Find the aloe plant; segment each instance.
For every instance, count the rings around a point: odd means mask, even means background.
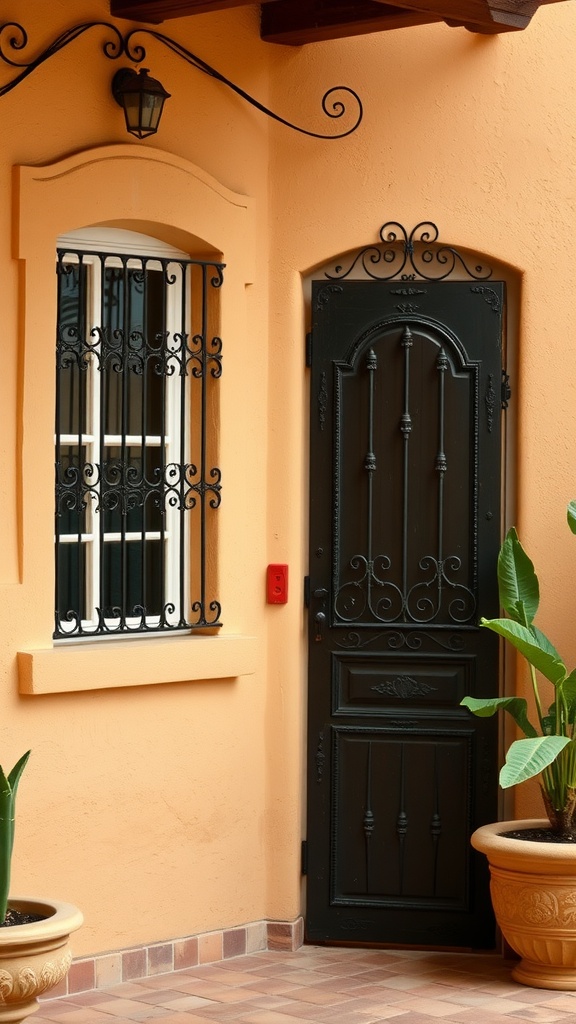
[[[510,744],[499,778],[501,788],[508,788],[538,775],[545,808],[553,831],[563,837],[576,838],[576,669],[569,672],[552,643],[533,623],[539,604],[539,583],[533,564],[521,544],[515,529],[510,528],[500,550],[497,567],[500,603],[507,614],[506,618],[480,619],[480,625],[491,630],[511,643],[526,658],[529,667],[534,708],[529,713],[528,702],[522,697],[507,697],[480,699],[467,696],[460,702],[478,717],[489,717],[501,710],[510,713],[524,737]],[[539,674],[552,684],[554,698],[548,709],[544,708],[538,681]],[[572,533],[576,534],[576,500],[568,504],[567,519]]]
[[[14,838],[15,810],[15,800],[20,779],[29,757],[31,751],[27,751],[18,761],[7,776],[0,765],[0,922],[5,921],[10,883],[12,853]]]

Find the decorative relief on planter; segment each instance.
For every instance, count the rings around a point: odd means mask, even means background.
[[[18,967],[17,960],[13,972],[4,968],[0,969],[0,1003],[9,1003],[36,996],[50,989],[62,980],[68,972],[72,961],[71,951],[66,951],[60,958],[47,961],[43,964],[39,972],[30,966]]]
[[[502,922],[535,926],[550,924],[559,927],[569,927],[576,925],[576,891],[570,886],[556,886],[552,889],[528,885],[521,883],[515,885],[509,881],[502,883],[493,876],[492,883],[492,897],[497,915],[501,915]]]

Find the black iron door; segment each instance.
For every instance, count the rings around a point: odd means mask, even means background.
[[[497,722],[474,718],[458,705],[463,695],[494,695],[498,687],[498,647],[492,634],[475,626],[480,615],[497,615],[496,562],[500,539],[502,283],[364,281],[314,282],[312,305],[310,586],[307,937],[313,941],[379,942],[431,946],[491,947],[495,939],[485,865],[468,843],[473,828],[496,817]]]

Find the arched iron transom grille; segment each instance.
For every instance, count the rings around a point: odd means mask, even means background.
[[[216,441],[207,428],[214,420],[214,389],[221,374],[221,341],[218,335],[218,292],[223,280],[223,264],[175,258],[63,248],[57,250],[58,316],[56,344],[55,507],[56,587],[55,639],[219,626],[220,605],[210,591],[206,557],[214,538],[213,514],[220,502],[220,471],[213,463]]]

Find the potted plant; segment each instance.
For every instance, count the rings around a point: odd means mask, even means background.
[[[503,709],[511,715],[523,736],[510,744],[500,775],[500,786],[507,788],[538,776],[547,819],[503,822],[480,827],[472,836],[472,845],[487,855],[491,874],[491,894],[497,920],[505,940],[523,958],[511,972],[515,980],[538,987],[576,991],[576,669],[569,672],[552,643],[534,624],[539,602],[539,582],[532,563],[512,527],[505,538],[497,561],[500,602],[508,617],[480,620],[480,624],[507,640],[528,662],[532,694],[531,708],[524,697],[464,698],[461,703],[477,716],[488,717]],[[548,681],[553,700],[546,708],[538,676]],[[576,535],[576,501],[569,504],[567,514],[569,527]]]
[[[69,934],[82,924],[82,915],[78,909],[68,904],[39,898],[9,897],[12,852],[14,837],[14,810],[18,785],[30,754],[29,750],[19,760],[7,776],[0,766],[0,1021],[20,1022],[38,1007],[38,995],[45,993],[67,975],[72,959],[68,942]]]

